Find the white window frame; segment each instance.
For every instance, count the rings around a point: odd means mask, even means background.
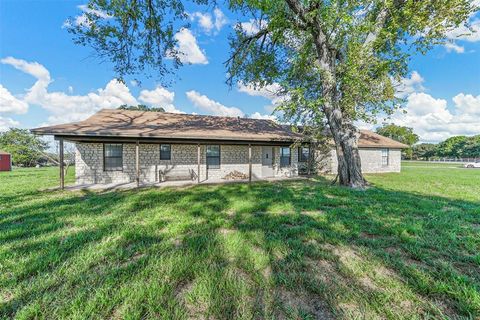
[[[160,151],[159,149],[160,155],[160,160],[163,161],[171,161],[171,154],[172,148],[171,144],[160,144]],[[169,150],[168,151],[168,158],[162,158],[162,146],[168,146]]]
[[[390,162],[390,158],[389,149],[387,148],[383,148],[385,149],[381,149],[381,162],[383,167],[389,166]]]
[[[103,146],[103,168],[104,172],[123,171],[123,144],[119,143],[104,143]],[[121,155],[119,156],[107,156],[107,146],[111,146],[110,145],[120,146]],[[107,160],[108,158],[112,158],[121,159],[121,165],[120,165],[116,167],[107,167]]]

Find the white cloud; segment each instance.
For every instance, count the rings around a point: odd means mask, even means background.
[[[196,91],[192,90],[187,92],[186,93],[188,99],[197,107],[211,114],[219,116],[230,116],[234,117],[236,116],[243,117],[244,113],[239,109],[235,107],[228,107],[221,104],[220,103],[210,99],[206,96],[201,94]]]
[[[0,132],[8,130],[11,127],[17,127],[21,124],[19,122],[14,120],[10,118],[4,118],[0,116]]]
[[[45,83],[50,83],[50,74],[48,70],[42,65],[36,62],[28,62],[24,60],[15,58],[10,56],[11,57],[4,58],[0,60],[1,63],[10,65],[19,70],[31,75],[36,78],[43,81]]]
[[[476,97],[470,94],[466,94],[460,93],[452,99],[456,106],[459,114],[463,114],[472,115],[478,116],[479,118],[474,119],[478,121],[479,128],[477,129],[480,131],[480,99],[480,95]]]
[[[189,16],[193,22],[196,19],[200,27],[205,33],[210,34],[214,29],[217,34],[228,22],[228,20],[224,14],[219,8],[215,8],[213,14],[213,18],[210,13],[195,12]]]
[[[259,119],[270,120],[277,121],[277,118],[273,115],[260,114],[259,112],[256,112],[252,114],[251,113],[250,118],[255,119]]]
[[[81,10],[83,13],[79,15],[74,18],[73,23],[76,26],[89,27],[91,23],[91,22],[87,14],[93,15],[103,19],[109,19],[113,17],[101,10],[89,8],[88,5],[84,4],[85,5],[78,5],[77,8]],[[72,26],[72,20],[68,19],[63,23],[62,28],[67,28]]]
[[[271,104],[264,107],[264,109],[270,113],[274,111],[277,106],[289,99],[289,96],[281,93],[281,86],[277,83],[270,84],[262,87],[256,86],[252,83],[245,84],[241,82],[237,82],[237,91],[245,93],[251,96],[259,96],[270,100]]]
[[[178,47],[176,48],[179,52],[179,58],[182,63],[199,64],[208,64],[208,60],[203,50],[200,49],[195,38],[189,29],[183,27],[179,32],[174,35],[175,39],[178,43]]]
[[[478,11],[474,11],[470,16],[465,23],[463,23],[456,28],[447,32],[446,37],[449,41],[444,45],[448,52],[464,53],[466,49],[462,46],[457,44],[456,41],[476,42],[480,41],[480,20],[478,16]],[[480,6],[480,0],[475,0],[470,3],[478,9]]]
[[[399,92],[397,92],[397,96],[406,98],[406,103],[403,109],[398,111],[389,118],[386,118],[385,115],[377,117],[377,124],[385,122],[392,123],[413,128],[415,132],[419,135],[422,142],[438,142],[446,139],[454,135],[471,135],[480,134],[480,95],[476,96],[470,94],[460,93],[453,97],[450,102],[444,99],[436,98],[429,94],[425,93],[424,80],[418,72],[414,71],[411,76],[402,80],[398,85]],[[360,121],[355,124],[360,128],[373,130],[378,125],[370,124]]]
[[[156,107],[160,107],[164,108],[166,112],[183,113],[183,112],[175,108],[173,104],[175,93],[168,90],[160,86],[159,86],[153,90],[142,90],[140,93],[139,100],[152,106]]]
[[[474,19],[472,16],[468,22],[470,26],[470,30],[467,26],[463,24],[447,33],[447,38],[451,40],[461,40],[471,42],[476,42],[480,41],[480,19]]]
[[[211,32],[214,27],[214,24],[212,20],[212,16],[208,13],[194,12],[196,13],[191,14],[190,16],[192,20],[197,20],[199,25],[204,32],[209,33]]]
[[[246,35],[253,35],[259,32],[259,31],[267,26],[267,22],[264,21],[260,22],[254,19],[250,19],[249,21],[245,22],[241,22],[240,24],[242,28]]]
[[[394,85],[396,88],[396,96],[400,98],[406,98],[410,94],[416,92],[420,92],[425,90],[423,85],[424,79],[417,71],[413,71],[410,76],[411,77],[403,78],[400,82],[396,83],[394,80]]]
[[[222,27],[228,23],[228,20],[224,14],[219,8],[215,8],[214,11],[215,23],[215,27],[217,31],[220,31]]]
[[[405,109],[406,113],[399,112],[392,116],[391,121],[398,125],[412,127],[416,133],[420,136],[422,141],[427,142],[436,142],[444,140],[453,135],[472,135],[480,133],[480,96],[476,96],[461,93],[452,98],[453,105],[449,110],[447,100],[443,99],[437,99],[428,94],[422,93],[413,93],[408,97]]]
[[[72,86],[68,86],[67,91],[68,89],[68,93],[71,93],[69,94],[73,93],[74,90]]]
[[[11,113],[22,114],[27,112],[28,110],[28,104],[25,102],[15,97],[4,87],[0,84],[0,113]]]
[[[82,120],[99,110],[103,108],[115,108],[123,104],[134,105],[139,104],[124,84],[114,79],[109,82],[105,88],[98,89],[96,92],[91,92],[85,95],[69,95],[63,92],[49,92],[48,87],[52,80],[48,71],[44,66],[36,62],[28,62],[24,60],[9,57],[1,60],[2,63],[10,65],[26,73],[31,75],[37,79],[35,83],[28,91],[23,100],[25,103],[38,105],[47,110],[52,114],[48,119],[48,123],[52,124],[55,123],[77,121]]]
[[[57,123],[83,120],[99,110],[105,108],[116,108],[123,104],[132,105],[138,105],[137,101],[131,94],[128,88],[122,83],[113,79],[103,88],[97,89],[97,92],[91,92],[85,95],[68,95],[62,92],[48,92],[46,88],[39,94],[28,100],[31,104],[38,104],[53,114],[49,118],[49,123]]]
[[[246,84],[242,82],[238,82],[237,84],[237,88],[239,92],[247,93],[248,95],[253,96],[260,96],[268,99],[271,100],[278,98],[281,88],[279,84],[275,83],[261,87],[260,86],[256,86],[252,83],[248,83]]]
[[[463,53],[465,52],[465,48],[462,46],[457,45],[455,42],[448,42],[444,44],[445,49],[446,47],[447,52],[451,52],[453,51],[457,53]]]

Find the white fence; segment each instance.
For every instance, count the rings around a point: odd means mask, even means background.
[[[436,159],[431,159],[426,161],[429,162],[441,162],[454,163],[458,163],[475,162],[480,161],[480,158],[440,158]]]

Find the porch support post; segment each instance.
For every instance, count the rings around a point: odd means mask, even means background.
[[[250,143],[248,146],[249,149],[248,150],[249,169],[249,182],[253,181],[252,180],[252,147]]]
[[[201,155],[201,151],[200,144],[197,144],[197,183],[200,183],[200,169]]]
[[[63,138],[60,138],[59,141],[59,167],[60,173],[59,171],[60,182],[60,186],[61,190],[64,190],[64,142]]]
[[[139,141],[136,142],[135,151],[136,169],[136,182],[138,188],[140,184],[140,175],[139,158]]]

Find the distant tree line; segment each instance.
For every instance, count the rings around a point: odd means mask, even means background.
[[[8,131],[0,132],[0,150],[6,151],[12,155],[12,162],[14,166],[32,167],[40,164],[48,162],[48,154],[46,154],[49,144],[38,137],[32,134],[27,129],[11,128]]]
[[[39,165],[58,165],[59,161],[58,156],[58,152],[49,152],[51,151],[49,143],[45,141],[41,138],[31,133],[28,129],[11,128],[4,132],[0,132],[0,150],[8,152],[12,155],[12,162],[14,166],[23,167],[33,167]],[[145,105],[130,106],[128,105],[122,105],[117,109],[127,110],[165,112],[164,108],[160,107],[149,107]],[[64,147],[65,161],[69,165],[74,162],[74,154],[75,152],[73,144],[66,143]]]
[[[433,158],[440,158],[444,157],[449,158],[480,158],[480,135],[473,136],[453,136],[437,144],[423,143],[413,146],[412,160],[429,160]]]
[[[385,124],[376,130],[378,134],[388,137],[405,144],[409,146],[409,148],[404,149],[402,153],[402,158],[410,160],[429,160],[433,158],[480,158],[480,135],[470,136],[453,136],[437,144],[429,143],[424,143],[416,144],[419,140],[419,136],[413,132],[412,128],[394,125],[395,124]]]
[[[51,152],[50,145],[49,143],[38,136],[31,133],[28,129],[11,128],[4,132],[0,132],[0,150],[8,152],[12,155],[12,165],[19,167],[34,167],[38,165],[42,166],[57,165],[59,164],[58,152]],[[73,144],[66,142],[64,148],[64,160],[67,165],[74,163],[75,155],[75,149]]]
[[[161,107],[151,107],[144,105],[140,104],[136,106],[131,106],[124,104],[117,108],[120,110],[142,111],[157,112],[165,112],[165,109]]]

